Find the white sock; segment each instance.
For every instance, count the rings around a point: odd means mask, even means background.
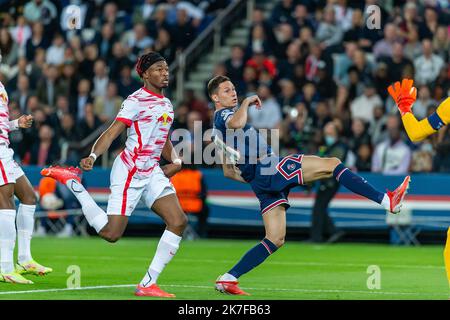
[[[226,273],[220,277],[220,280],[225,281],[237,281],[237,278],[232,275],[228,273]]]
[[[36,207],[35,205],[31,205],[19,204],[16,221],[17,225],[18,247],[18,263],[25,263],[32,260],[31,249],[31,240],[34,227],[34,215]]]
[[[386,210],[390,211],[390,200],[387,194],[385,193],[383,198],[381,204]]]
[[[156,282],[160,274],[176,253],[179,247],[179,244],[182,238],[179,236],[167,230],[165,230],[160,240],[154,257],[146,274],[142,280],[140,285],[144,287],[148,287]]]
[[[0,273],[9,273],[14,271],[14,251],[16,236],[16,229],[15,225],[16,211],[9,209],[2,209],[0,212]]]
[[[81,183],[73,179],[67,181],[66,186],[69,188],[80,203],[82,207],[83,214],[84,214],[90,226],[91,226],[99,233],[108,222],[108,218],[106,213],[99,207]]]

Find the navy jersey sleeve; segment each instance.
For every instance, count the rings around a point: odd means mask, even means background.
[[[222,129],[222,130],[227,128],[226,123],[229,118],[234,114],[234,111],[229,109],[224,109],[219,111],[218,111],[216,115],[215,124],[218,129]]]

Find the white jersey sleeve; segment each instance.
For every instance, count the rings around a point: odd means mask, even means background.
[[[129,128],[133,122],[137,119],[138,115],[138,108],[137,103],[138,102],[133,99],[127,98],[122,104],[120,109],[119,112],[116,117],[116,121],[119,121],[125,123]]]

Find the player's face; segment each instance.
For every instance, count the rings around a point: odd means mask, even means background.
[[[151,66],[143,75],[143,77],[153,85],[156,87],[160,88],[164,88],[168,87],[169,83],[169,68],[166,62],[167,61],[159,61]]]
[[[219,100],[215,102],[219,102],[222,106],[227,107],[236,106],[238,102],[237,93],[234,86],[231,81],[227,81],[220,84],[217,91],[217,100]]]

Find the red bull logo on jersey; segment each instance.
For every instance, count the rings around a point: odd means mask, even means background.
[[[7,104],[8,102],[8,98],[6,94],[2,92],[0,94],[0,99],[3,103]]]
[[[164,126],[165,125],[169,124],[173,121],[172,117],[170,117],[167,113],[163,113],[157,120],[158,122],[162,122]]]

